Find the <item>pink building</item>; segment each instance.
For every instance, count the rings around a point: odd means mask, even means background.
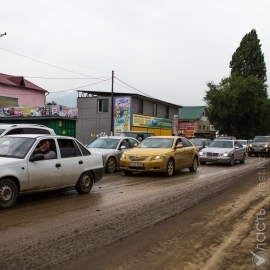
[[[45,98],[48,91],[43,89],[20,76],[14,76],[0,73],[0,107],[21,106],[34,106],[41,107],[45,105]]]

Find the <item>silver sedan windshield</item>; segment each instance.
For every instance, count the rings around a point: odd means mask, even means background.
[[[217,141],[213,141],[209,147],[222,148],[233,148],[233,142],[228,140],[223,140],[225,141],[219,140],[215,140]]]
[[[105,138],[101,138],[103,139],[97,139],[87,146],[87,148],[97,148],[112,149],[116,149],[119,142],[119,139]]]

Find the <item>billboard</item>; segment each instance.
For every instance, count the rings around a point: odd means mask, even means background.
[[[178,134],[180,134],[186,137],[194,137],[195,127],[195,126],[194,122],[179,122],[178,129]]]
[[[43,107],[40,107],[30,106],[10,107],[0,108],[0,117],[21,117],[40,116],[55,116],[68,117],[77,118],[78,116],[78,109],[76,108],[69,107],[58,105],[47,105]]]
[[[172,129],[172,120],[167,119],[148,116],[143,115],[133,114],[133,126],[144,127],[155,128],[168,129]]]
[[[130,116],[131,98],[129,97],[115,97],[114,102],[114,135],[118,135],[123,131],[129,131],[130,129]]]

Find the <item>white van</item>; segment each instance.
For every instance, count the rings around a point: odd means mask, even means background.
[[[0,124],[0,137],[2,137],[6,135],[23,134],[45,134],[56,135],[53,129],[49,128],[46,126],[38,124]]]

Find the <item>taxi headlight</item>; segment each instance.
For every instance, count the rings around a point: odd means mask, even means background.
[[[122,153],[121,157],[122,159],[126,159],[127,155],[124,153]]]
[[[153,156],[150,160],[152,161],[153,160],[163,159],[167,156],[165,155],[155,155],[157,156]]]

